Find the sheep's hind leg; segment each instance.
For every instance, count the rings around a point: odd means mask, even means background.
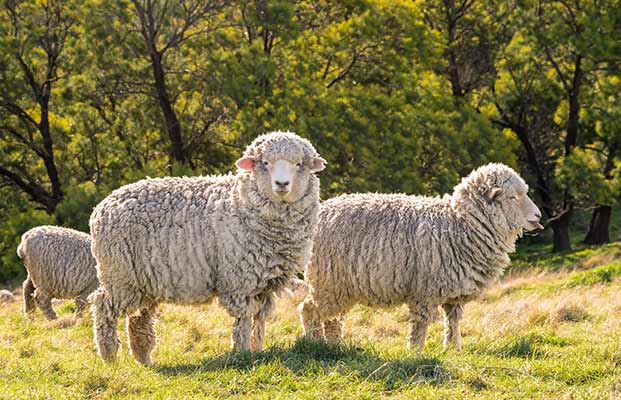
[[[28,315],[33,313],[36,309],[36,304],[34,296],[35,288],[33,283],[29,276],[22,284],[23,291],[24,307],[24,313]]]
[[[115,362],[117,353],[120,346],[120,342],[116,330],[117,319],[120,314],[115,308],[114,304],[108,293],[101,287],[88,297],[92,304],[91,309],[93,317],[93,325],[95,341],[98,353],[105,362]]]
[[[417,303],[410,303],[409,305],[411,322],[413,322],[408,344],[408,349],[413,350],[422,351],[427,339],[428,325],[435,317],[436,311],[436,307],[425,304]]]
[[[76,306],[76,310],[74,314],[74,320],[77,320],[83,317],[83,313],[88,304],[88,296],[94,291],[92,290],[85,290],[77,296],[75,300]]]
[[[84,310],[85,310],[88,304],[90,294],[94,292],[98,287],[99,282],[97,281],[89,286],[81,292],[75,300],[76,304],[76,310],[74,314],[74,320],[76,320],[83,317]]]
[[[461,350],[461,337],[459,324],[463,314],[463,304],[443,304],[442,306],[445,314],[444,325],[444,347],[455,346],[456,350]]]
[[[338,317],[330,320],[325,321],[323,324],[324,332],[326,340],[330,342],[336,343],[340,342],[342,338],[343,326],[343,316]]]
[[[53,320],[57,319],[57,315],[53,309],[51,303],[52,299],[51,295],[37,289],[35,292],[34,297],[39,307],[42,311],[45,316],[48,320]]]
[[[140,363],[147,365],[152,365],[151,354],[156,345],[156,334],[154,326],[156,321],[156,305],[142,308],[136,313],[128,316],[126,321],[128,340],[131,353]]]

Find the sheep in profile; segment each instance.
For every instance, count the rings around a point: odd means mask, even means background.
[[[355,304],[384,307],[405,304],[409,306],[412,324],[409,345],[421,348],[425,343],[428,325],[441,305],[445,314],[444,344],[460,347],[459,323],[465,303],[475,298],[496,281],[510,261],[508,254],[515,251],[515,242],[524,230],[540,229],[540,211],[527,195],[528,187],[519,175],[503,164],[489,164],[474,171],[456,186],[452,194],[436,198],[398,194],[357,194],[340,196],[322,203],[312,258],[304,277],[311,287],[309,296],[299,307],[304,333],[310,337],[324,337],[329,340],[339,340],[342,335],[342,316]]]
[[[262,349],[266,317],[270,315],[274,306],[274,294],[284,288],[292,277],[302,272],[310,257],[319,208],[319,180],[314,173],[323,169],[325,164],[309,141],[289,132],[273,132],[256,138],[237,162],[237,175],[150,179],[145,179],[115,190],[94,209],[90,219],[93,253],[96,259],[100,288],[91,296],[95,338],[99,354],[105,361],[115,361],[119,343],[116,330],[117,317],[126,314],[130,350],[137,360],[146,364],[151,364],[151,353],[155,345],[154,315],[158,302],[205,303],[217,297],[220,303],[235,320],[232,335],[233,349],[258,350]]]
[[[51,299],[56,298],[76,298],[75,318],[80,318],[86,305],[87,296],[91,294],[97,287],[98,283],[96,274],[95,261],[90,251],[91,241],[88,234],[67,228],[55,226],[40,226],[32,229],[23,234],[20,244],[17,249],[17,254],[23,261],[27,271],[27,278],[23,284],[24,310],[26,314],[33,313],[37,304],[49,320],[56,319],[57,316],[51,305]]]

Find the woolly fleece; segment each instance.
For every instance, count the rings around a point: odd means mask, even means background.
[[[91,239],[88,234],[67,228],[55,226],[40,226],[32,229],[23,234],[20,244],[17,249],[17,254],[23,261],[28,274],[27,278],[23,284],[24,310],[26,314],[34,312],[36,303],[48,319],[58,318],[51,305],[52,298],[76,298],[76,307],[75,318],[81,317],[86,304],[87,297],[96,289],[98,284],[95,266],[95,260],[91,254]]]
[[[155,345],[154,316],[156,305],[161,302],[184,303],[205,303],[217,297],[220,303],[235,320],[231,344],[236,349],[262,349],[265,319],[271,314],[274,304],[274,293],[280,291],[294,275],[301,272],[310,259],[319,206],[319,180],[310,170],[314,157],[319,157],[311,143],[290,132],[274,132],[256,138],[243,155],[255,157],[254,170],[248,171],[239,169],[236,175],[145,179],[115,190],[94,209],[89,222],[93,239],[92,251],[96,258],[101,288],[93,294],[94,330],[99,354],[107,361],[115,360],[119,344],[115,329],[117,318],[126,313],[130,350],[140,362],[151,364],[150,354]],[[301,162],[293,191],[296,197],[292,202],[275,201],[270,195],[271,186],[260,159],[269,157]]]
[[[425,341],[428,323],[436,317],[437,306],[442,305],[445,312],[445,344],[455,343],[459,348],[459,320],[463,313],[463,304],[475,298],[496,281],[510,261],[508,253],[515,251],[515,242],[522,233],[524,217],[509,200],[515,195],[526,195],[528,188],[524,181],[510,168],[501,164],[489,164],[474,171],[454,188],[453,194],[435,198],[400,194],[359,194],[345,195],[322,202],[313,256],[304,276],[311,287],[309,296],[299,309],[305,333],[311,337],[325,337],[330,340],[339,340],[342,334],[342,315],[356,304],[384,307],[408,304],[411,312],[412,330],[409,344],[422,347]],[[501,194],[492,199],[489,193],[499,189]]]

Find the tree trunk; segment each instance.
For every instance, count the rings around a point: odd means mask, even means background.
[[[571,221],[572,210],[570,210],[561,215],[559,218],[551,222],[551,226],[553,230],[553,252],[559,252],[571,249],[569,227],[570,219]]]
[[[50,215],[54,212],[57,205],[62,200],[63,194],[61,187],[61,183],[55,163],[54,156],[53,142],[50,131],[49,118],[49,108],[48,110],[49,97],[47,96],[40,102],[41,119],[38,127],[43,140],[44,153],[42,158],[51,184],[52,190],[50,202],[46,206],[46,210]]]
[[[599,205],[594,209],[590,223],[588,232],[584,240],[585,245],[586,244],[598,245],[610,242],[609,228],[611,217],[612,207],[607,205]]]
[[[186,164],[186,158],[183,149],[181,126],[169,96],[165,80],[165,76],[162,64],[161,54],[154,49],[151,50],[151,58],[155,84],[156,91],[158,99],[166,124],[166,128],[169,138],[171,146],[169,152],[171,160],[182,164]]]
[[[584,240],[584,244],[602,244],[610,242],[609,228],[612,210],[612,207],[608,205],[599,205],[594,209],[587,234]],[[609,180],[613,178],[612,172],[614,167],[614,162],[619,146],[619,141],[614,140],[609,147],[609,151],[604,169],[604,175],[607,180]]]

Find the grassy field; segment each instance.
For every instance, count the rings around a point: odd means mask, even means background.
[[[463,350],[443,352],[441,343],[442,329],[440,320],[431,326],[429,340],[422,354],[409,353],[405,347],[408,325],[406,307],[389,310],[357,308],[346,318],[346,344],[336,347],[297,339],[301,332],[292,300],[281,299],[276,314],[268,326],[266,351],[258,354],[228,352],[231,320],[217,304],[194,307],[163,305],[158,325],[159,343],[154,355],[155,366],[147,367],[137,364],[127,352],[123,320],[118,325],[124,342],[119,363],[113,366],[104,365],[95,355],[89,318],[75,325],[71,320],[72,302],[59,302],[55,307],[60,313],[60,320],[48,323],[39,312],[30,320],[21,314],[22,300],[0,307],[0,399],[14,399],[171,398],[348,399],[413,398],[476,399],[621,399],[621,241],[598,249],[585,248],[558,256],[545,255],[538,250],[519,253],[505,279],[480,300],[467,305],[463,325]]]

